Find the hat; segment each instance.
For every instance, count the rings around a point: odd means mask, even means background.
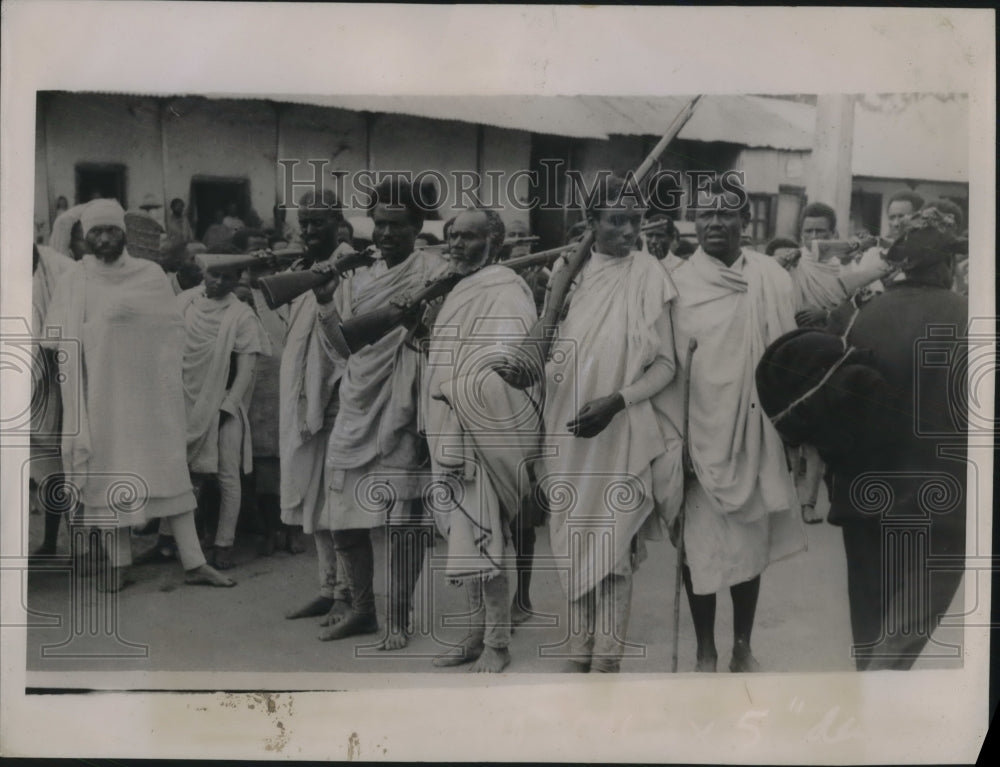
[[[162,203],[159,203],[155,195],[151,193],[145,195],[142,202],[139,207],[144,210],[154,209],[162,207]]]
[[[222,270],[233,271],[241,271],[250,267],[259,261],[258,257],[244,254],[221,254],[199,253],[194,260],[206,271],[218,271]]]
[[[943,261],[954,255],[968,252],[968,242],[957,238],[950,233],[949,227],[953,220],[952,216],[939,214],[935,209],[922,211],[904,224],[902,234],[890,247],[885,258],[888,263],[901,266],[904,271],[915,271]]]
[[[755,381],[761,406],[766,414],[773,419],[793,402],[819,383],[834,364],[844,356],[845,346],[839,336],[820,330],[801,328],[785,334],[772,343],[764,352],[756,368]]]
[[[80,217],[80,221],[84,236],[95,226],[115,226],[125,232],[125,212],[117,200],[104,198],[91,201],[84,208]]]

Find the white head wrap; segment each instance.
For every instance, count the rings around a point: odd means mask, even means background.
[[[115,226],[125,231],[125,212],[116,199],[98,199],[86,204],[81,216],[81,226],[85,237],[94,226]]]

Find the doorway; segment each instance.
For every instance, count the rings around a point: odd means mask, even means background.
[[[98,198],[117,199],[124,209],[128,209],[126,193],[126,165],[117,163],[77,163],[75,167],[75,204],[85,203]]]
[[[189,209],[196,238],[200,241],[220,210],[224,216],[229,212],[231,206],[235,206],[236,215],[248,225],[253,225],[247,218],[251,208],[249,182],[246,178],[194,176],[191,180]]]

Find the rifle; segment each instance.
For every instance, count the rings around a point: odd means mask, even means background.
[[[543,316],[538,320],[513,357],[519,360],[533,360],[538,369],[534,371],[525,368],[523,362],[513,364],[505,369],[504,379],[510,384],[518,388],[528,388],[538,377],[538,371],[544,369],[570,287],[589,256],[594,242],[594,232],[589,230],[579,243],[574,253],[568,260],[567,265],[553,276],[549,298]],[[671,123],[666,132],[635,172],[634,177],[640,189],[669,143],[675,138],[690,119],[701,96],[696,96],[681,110]]]
[[[401,324],[424,303],[432,301],[447,295],[461,280],[470,274],[450,273],[442,277],[428,282],[422,291],[411,298],[395,303],[390,301],[389,305],[345,321],[339,326],[347,347],[353,354],[365,346],[376,342]],[[548,265],[575,246],[569,245],[518,257],[497,264],[518,271],[539,266]]]
[[[343,254],[335,260],[333,273],[322,274],[309,269],[286,271],[259,279],[259,285],[268,306],[272,311],[290,302],[299,296],[335,278],[362,267],[371,266],[375,261],[373,245],[362,251]]]
[[[387,305],[371,312],[348,320],[340,324],[339,328],[346,346],[352,354],[377,341],[399,326],[425,303],[444,296],[460,281],[468,275],[454,272],[434,280],[428,281],[423,289],[411,298],[398,301],[394,299]]]

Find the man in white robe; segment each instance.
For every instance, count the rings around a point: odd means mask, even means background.
[[[56,555],[60,521],[66,511],[58,501],[63,481],[60,447],[62,411],[57,368],[52,351],[39,346],[32,348],[37,375],[32,376],[32,397],[30,453],[30,483],[35,489],[37,499],[45,516],[43,544],[31,555],[36,558]],[[76,268],[76,262],[70,257],[45,245],[34,245],[32,267],[32,336],[39,345],[45,337],[45,320],[56,285],[66,272]]]
[[[339,387],[339,408],[327,448],[327,490],[322,519],[333,530],[338,557],[342,557],[352,597],[351,612],[323,633],[320,639],[331,640],[378,632],[374,593],[374,554],[370,530],[388,523],[388,554],[389,610],[387,631],[378,648],[386,650],[399,649],[407,645],[407,622],[413,593],[431,537],[421,499],[428,475],[425,465],[426,443],[417,431],[418,351],[403,344],[409,331],[399,326],[353,354],[348,351],[339,330],[341,321],[385,307],[391,300],[419,292],[429,280],[444,273],[448,265],[435,250],[414,250],[414,241],[422,225],[424,212],[409,185],[404,179],[391,178],[376,188],[371,213],[379,259],[369,268],[358,270],[342,280],[332,279],[326,292],[317,291],[320,320],[331,342],[340,348],[346,361]]]
[[[326,452],[338,408],[337,390],[344,367],[343,358],[330,344],[324,331],[315,291],[308,291],[292,301],[286,310],[288,327],[279,369],[279,401],[280,513],[282,523],[302,529],[305,534],[312,536],[316,546],[319,592],[310,600],[286,613],[287,620],[322,616],[324,624],[336,621],[348,613],[351,599],[343,564],[337,556],[332,531],[323,516],[326,494]],[[299,202],[298,219],[306,254],[291,270],[309,269],[333,260],[338,226],[343,219],[339,202],[331,190],[324,190],[321,197],[307,192]],[[318,290],[325,295],[330,286],[323,286]]]
[[[449,230],[449,257],[455,272],[469,274],[452,289],[436,314],[428,346],[427,369],[421,380],[423,429],[427,436],[436,486],[427,496],[443,503],[432,507],[437,523],[448,540],[447,576],[466,587],[471,631],[458,645],[434,659],[434,666],[452,666],[475,661],[470,672],[499,673],[510,663],[511,610],[515,583],[514,525],[521,505],[521,496],[528,492],[527,463],[536,457],[542,405],[537,387],[521,390],[508,386],[493,369],[528,332],[536,320],[534,298],[528,285],[513,270],[492,262],[503,247],[504,226],[496,210],[470,209],[458,215]]]
[[[554,558],[565,563],[558,573],[569,602],[570,645],[565,670],[577,672],[618,672],[624,654],[632,596],[633,572],[644,554],[643,540],[660,536],[660,507],[654,501],[659,486],[678,481],[679,455],[671,464],[650,398],[665,387],[674,376],[675,364],[669,307],[677,294],[669,275],[652,255],[632,250],[640,230],[643,202],[621,179],[610,178],[599,184],[588,205],[588,219],[595,233],[594,249],[576,279],[568,310],[558,330],[564,353],[553,352],[546,368],[543,456],[539,484],[548,497],[550,539]]]
[[[674,381],[656,400],[672,453],[682,450],[685,351],[693,338],[698,342],[690,375],[690,452],[695,475],[683,487],[685,562],[683,573],[698,642],[696,671],[715,671],[717,660],[714,636],[715,592],[729,586],[734,610],[734,645],[730,671],[753,671],[759,667],[749,648],[762,572],[770,562],[805,548],[805,541],[793,483],[783,442],[760,407],[754,380],[755,367],[768,344],[794,327],[794,292],[788,274],[774,259],[740,246],[744,212],[735,206],[733,196],[714,186],[710,200],[695,213],[700,249],[672,274],[679,295],[672,309],[673,332],[680,368]],[[674,484],[666,508],[676,511],[682,490]]]
[[[261,323],[252,309],[233,294],[242,270],[246,268],[248,259],[244,256],[204,254],[198,257],[205,274],[205,283],[182,293],[176,298],[186,327],[183,376],[187,421],[187,455],[189,470],[200,487],[207,476],[214,475],[219,485],[220,501],[211,563],[219,570],[233,567],[232,551],[242,499],[241,472],[252,473],[252,447],[247,411],[252,394],[257,356],[270,353],[270,345]]]
[[[60,338],[45,341],[69,355],[62,387],[64,418],[62,457],[67,483],[76,488],[82,507],[80,522],[116,530],[114,545],[106,551],[113,569],[103,588],[116,591],[128,583],[126,568],[131,562],[129,529],[155,517],[174,534],[187,582],[227,587],[235,584],[207,564],[199,544],[194,521],[195,501],[186,465],[184,399],[182,376],[183,322],[167,277],[153,261],[132,258],[125,249],[124,211],[116,201],[100,199],[88,204],[80,219],[91,255],[84,256],[79,267],[66,273],[54,292],[45,325],[60,330]]]

